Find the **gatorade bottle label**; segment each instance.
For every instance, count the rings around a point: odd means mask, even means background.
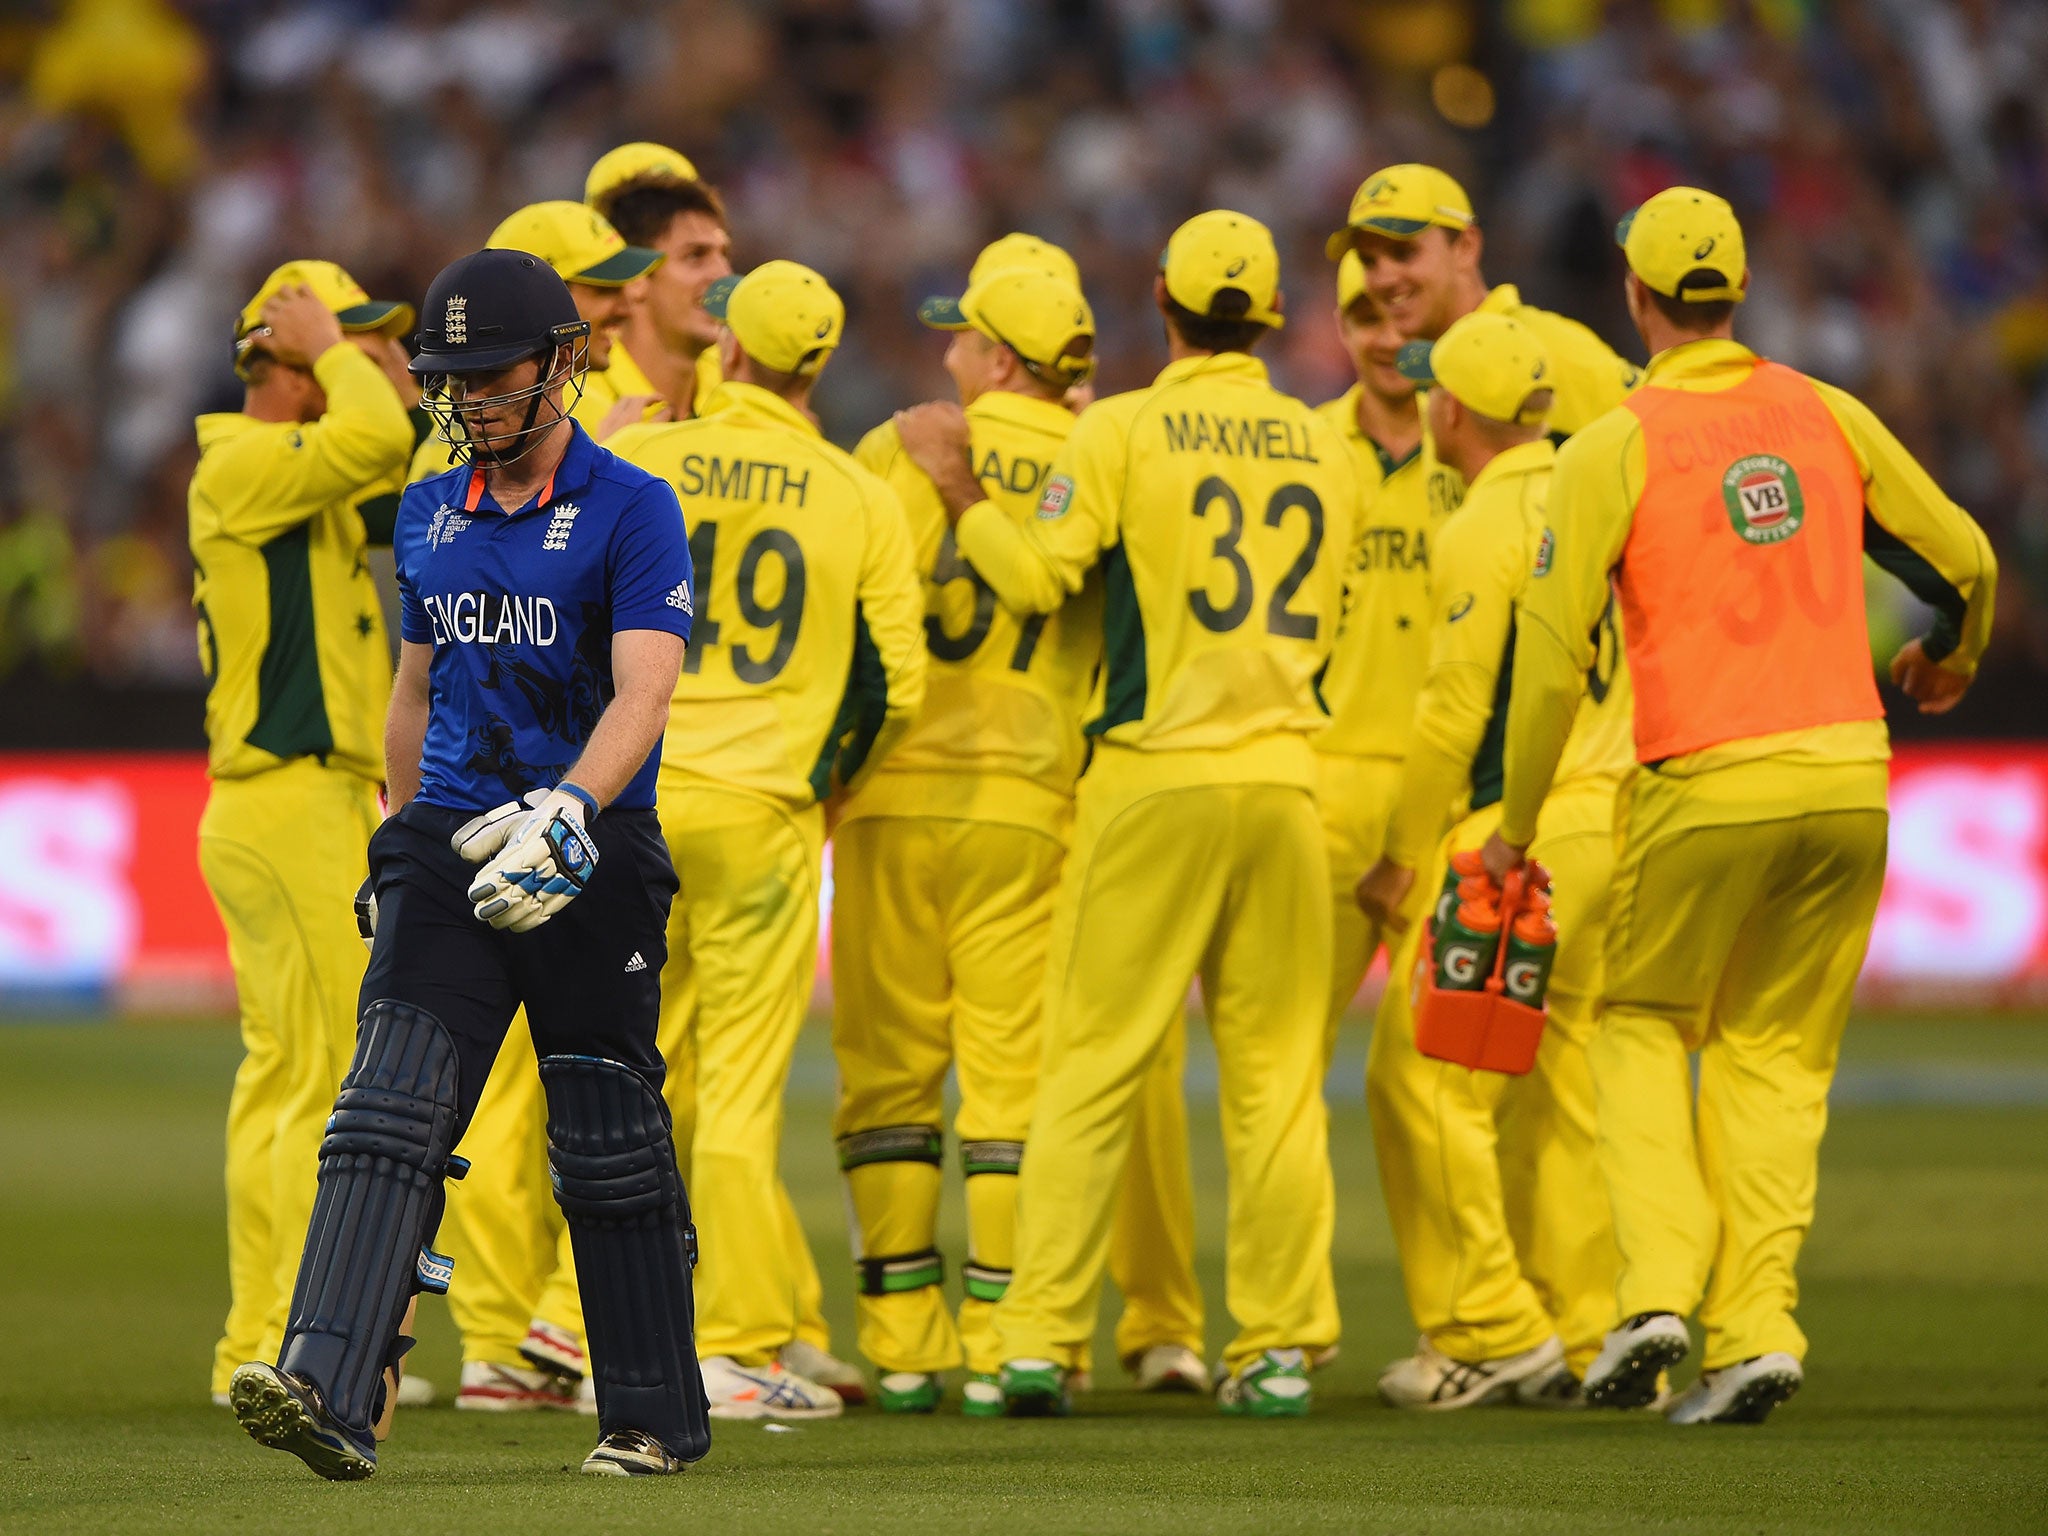
[[[1508,936],[1508,947],[1503,972],[1503,985],[1507,996],[1519,1003],[1539,1009],[1544,1006],[1548,984],[1556,956],[1556,930],[1548,916],[1539,911],[1526,914],[1515,922]]]
[[[1482,991],[1493,967],[1500,940],[1497,910],[1468,902],[1460,904],[1439,929],[1436,951],[1436,985],[1446,991]]]

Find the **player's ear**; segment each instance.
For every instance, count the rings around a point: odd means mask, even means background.
[[[1169,305],[1170,301],[1163,272],[1155,275],[1154,284],[1154,292],[1155,304],[1161,314],[1170,315]]]

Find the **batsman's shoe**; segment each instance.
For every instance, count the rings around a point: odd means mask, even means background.
[[[1553,1369],[1525,1376],[1514,1384],[1513,1401],[1520,1406],[1553,1409],[1581,1409],[1586,1407],[1582,1384],[1569,1365],[1560,1360]]]
[[[1003,1363],[998,1383],[1005,1414],[1014,1417],[1065,1416],[1070,1410],[1067,1371],[1048,1359],[1021,1358]]]
[[[410,1374],[403,1374],[400,1379],[396,1400],[399,1407],[427,1407],[433,1405],[437,1399],[437,1392],[430,1380]]]
[[[1698,1381],[1675,1399],[1665,1412],[1672,1424],[1762,1423],[1777,1405],[1792,1397],[1803,1383],[1803,1365],[1787,1352],[1772,1352],[1750,1358],[1733,1365],[1703,1373]]]
[[[1492,1360],[1468,1361],[1450,1357],[1437,1350],[1426,1337],[1419,1339],[1415,1353],[1392,1362],[1379,1377],[1379,1396],[1391,1407],[1432,1411],[1447,1411],[1512,1400],[1519,1382],[1562,1366],[1564,1349],[1555,1335],[1529,1350]]]
[[[743,1367],[729,1357],[713,1356],[700,1361],[711,1418],[735,1420],[806,1420],[836,1417],[844,1411],[844,1401],[833,1390],[787,1369],[778,1361]]]
[[[519,1350],[520,1355],[533,1369],[551,1372],[568,1379],[572,1384],[582,1380],[588,1373],[588,1363],[585,1351],[574,1335],[564,1328],[536,1319],[531,1322]]]
[[[936,1411],[942,1396],[941,1378],[933,1372],[888,1372],[878,1378],[878,1403],[883,1412],[903,1414],[929,1414]]]
[[[1208,1367],[1194,1350],[1178,1345],[1155,1345],[1124,1362],[1133,1376],[1135,1390],[1142,1392],[1183,1392],[1207,1395],[1212,1389],[1212,1379]]]
[[[1312,1393],[1305,1352],[1297,1348],[1266,1350],[1223,1378],[1216,1391],[1218,1406],[1224,1414],[1253,1417],[1299,1417],[1308,1414]]]
[[[359,1480],[369,1478],[376,1470],[375,1446],[352,1435],[329,1414],[312,1384],[266,1363],[252,1362],[236,1368],[229,1387],[230,1407],[244,1430],[259,1444],[295,1455],[316,1473],[331,1480]]]
[[[972,1373],[963,1385],[961,1409],[964,1416],[988,1418],[1002,1417],[1005,1413],[1005,1399],[1000,1376],[988,1373]]]
[[[1683,1320],[1669,1312],[1639,1313],[1605,1336],[1603,1347],[1583,1378],[1586,1401],[1593,1406],[1621,1409],[1643,1408],[1657,1398],[1660,1375],[1690,1353],[1690,1338]]]
[[[466,1411],[511,1412],[576,1409],[576,1387],[555,1372],[490,1362],[471,1361],[463,1364],[455,1408]]]
[[[623,1477],[671,1475],[682,1471],[686,1464],[671,1454],[656,1438],[637,1430],[619,1430],[606,1435],[582,1463],[581,1472],[591,1475]]]
[[[782,1347],[777,1356],[784,1368],[808,1380],[830,1388],[849,1406],[865,1406],[869,1396],[865,1378],[859,1368],[802,1339],[794,1339]]]

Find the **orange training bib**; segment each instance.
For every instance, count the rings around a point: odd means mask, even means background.
[[[1636,756],[1646,764],[1738,739],[1882,715],[1869,656],[1863,588],[1863,487],[1859,468],[1842,430],[1810,382],[1795,370],[1764,361],[1736,388],[1712,393],[1645,387],[1623,402],[1641,421],[1648,473],[1618,574],[1627,657],[1634,679]]]

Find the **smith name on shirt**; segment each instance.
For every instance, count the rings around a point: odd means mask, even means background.
[[[1321,463],[1310,447],[1309,434],[1302,423],[1270,418],[1239,418],[1199,411],[1161,414],[1169,452],[1202,451],[1238,457]]]
[[[718,455],[686,454],[681,461],[677,483],[683,494],[753,502],[795,503],[799,508],[805,504],[809,478],[809,469],[793,473],[786,464],[746,459],[727,460]]]

